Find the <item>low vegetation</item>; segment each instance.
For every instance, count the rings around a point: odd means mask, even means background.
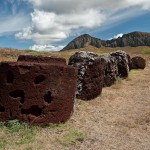
[[[25,144],[29,144],[27,143],[33,142],[34,139],[39,128],[37,127],[30,127],[27,125],[23,123],[20,123],[16,120],[12,120],[7,122],[6,123],[0,122],[0,148],[4,148],[8,146],[15,147],[15,146],[19,146]]]

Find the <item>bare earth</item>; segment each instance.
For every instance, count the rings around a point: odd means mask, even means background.
[[[5,149],[10,150],[14,149],[17,150],[53,150],[150,150],[150,56],[146,56],[147,62],[147,67],[143,70],[135,70],[131,71],[129,77],[124,80],[118,80],[118,82],[112,86],[103,89],[102,95],[90,101],[86,101],[76,100],[75,112],[69,121],[63,125],[60,125],[60,127],[48,128],[41,128],[37,134],[33,142],[23,145],[15,147],[14,146],[10,147],[9,146]],[[67,133],[72,131],[70,130],[83,132],[82,138],[77,140],[73,143],[65,144],[64,138]],[[70,134],[70,138],[72,138]],[[29,149],[26,148],[29,147]]]
[[[137,72],[131,72],[130,77],[126,80],[122,81],[111,87],[103,89],[103,95],[99,97],[92,101],[84,103],[83,106],[78,107],[78,109],[72,119],[74,120],[74,124],[86,132],[87,135],[83,142],[74,146],[69,150],[74,150],[78,149],[83,150],[116,150],[150,150],[150,77],[150,64],[148,64],[145,70]]]
[[[85,133],[85,138],[81,141],[72,146],[66,147],[62,147],[58,144],[52,146],[49,140],[43,145],[46,147],[42,148],[46,150],[51,149],[57,149],[80,150],[140,150],[150,150],[150,63],[148,62],[145,70],[133,71],[130,74],[129,78],[125,80],[120,81],[111,87],[104,88],[101,96],[91,101],[86,102],[82,102],[76,106],[74,115],[71,118],[67,123],[68,125],[79,129]],[[48,136],[46,131],[42,136]],[[63,132],[60,131],[60,134],[63,134]]]

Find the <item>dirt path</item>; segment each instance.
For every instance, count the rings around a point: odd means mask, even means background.
[[[72,121],[74,125],[79,127],[81,129],[86,133],[86,137],[82,143],[81,142],[68,149],[73,150],[117,150],[150,150],[150,62],[145,69],[146,70],[134,71],[131,72],[129,78],[123,81],[118,81],[118,83],[111,87],[103,89],[103,95],[99,97],[92,101],[86,102],[82,102],[80,107],[79,105],[76,111],[70,122]]]

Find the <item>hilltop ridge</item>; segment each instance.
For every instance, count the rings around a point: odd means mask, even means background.
[[[122,47],[129,46],[133,47],[142,46],[150,46],[150,33],[144,32],[140,32],[136,31],[134,32],[130,32],[132,33],[125,34],[121,37],[116,38],[118,39],[104,40],[90,36],[89,34],[85,34],[81,35],[74,39],[63,48],[62,51],[65,50],[76,49],[83,48],[88,45],[91,45],[98,48],[103,47],[101,46],[108,47]]]

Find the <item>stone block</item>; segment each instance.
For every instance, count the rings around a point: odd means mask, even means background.
[[[77,73],[74,67],[65,65],[64,59],[57,60],[55,59],[53,63],[52,59],[50,60],[43,60],[43,58],[38,57],[38,60],[26,57],[26,63],[24,60],[22,55],[17,62],[1,62],[0,65],[0,121],[4,121],[12,119],[17,119],[21,121],[25,122],[29,124],[44,125],[51,123],[56,123],[63,122],[67,121],[73,112],[76,86],[76,79]],[[33,61],[35,63],[29,63]]]

